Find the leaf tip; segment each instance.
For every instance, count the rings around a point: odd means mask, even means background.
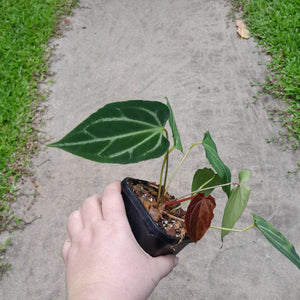
[[[248,169],[244,169],[240,171],[239,176],[239,183],[242,184],[248,182],[251,178],[252,175],[250,170]]]
[[[224,244],[223,240],[220,241],[222,241],[221,245],[219,249],[221,250],[222,249]]]

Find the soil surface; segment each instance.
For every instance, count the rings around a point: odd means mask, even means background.
[[[172,236],[179,237],[182,239],[185,237],[185,229],[184,220],[185,212],[179,205],[175,206],[165,207],[164,203],[176,200],[175,197],[170,195],[167,193],[164,197],[164,202],[161,202],[157,200],[159,192],[159,186],[154,182],[144,182],[140,181],[134,182],[129,180],[128,184],[132,189],[142,203],[153,219],[163,231]]]
[[[6,254],[13,268],[0,282],[0,300],[40,300],[65,299],[64,266],[61,257],[61,248],[66,236],[66,225],[68,214],[80,207],[84,199],[90,195],[102,192],[105,186],[112,181],[130,177],[158,182],[162,159],[157,159],[131,165],[115,165],[99,164],[76,157],[60,150],[46,147],[47,143],[57,141],[97,109],[110,102],[131,99],[163,100],[167,96],[172,105],[185,152],[193,143],[201,141],[207,129],[216,143],[220,157],[232,171],[233,181],[238,181],[238,172],[246,167],[252,171],[252,178],[248,185],[252,188],[248,207],[235,228],[244,228],[252,223],[252,212],[265,218],[289,239],[300,254],[300,183],[300,172],[286,177],[287,172],[293,172],[300,161],[299,151],[293,152],[276,143],[268,143],[281,129],[280,123],[268,121],[270,111],[283,108],[279,100],[261,94],[255,104],[254,98],[260,90],[258,82],[264,82],[270,58],[258,47],[253,38],[241,39],[236,32],[236,26],[231,14],[231,3],[226,0],[198,0],[132,1],[120,0],[102,1],[80,0],[80,6],[66,22],[68,26],[63,37],[50,41],[54,49],[52,60],[53,83],[45,83],[41,88],[50,90],[49,97],[44,103],[46,110],[43,122],[40,126],[41,148],[32,161],[33,178],[26,178],[20,195],[14,205],[15,215],[29,221],[38,216],[43,216],[22,230],[11,233],[12,244]],[[300,299],[300,271],[268,243],[255,228],[241,234],[230,233],[225,238],[221,249],[220,231],[209,229],[204,238],[196,244],[190,244],[179,253],[180,262],[171,274],[160,282],[150,299],[265,299]],[[197,168],[208,167],[203,149],[195,147],[180,169],[170,189],[170,194],[183,195],[190,191],[193,175]],[[222,191],[215,191],[216,207],[212,226],[220,226],[226,200]],[[183,156],[180,152],[173,151],[169,166],[171,173]],[[8,232],[0,235],[0,242],[5,242]]]

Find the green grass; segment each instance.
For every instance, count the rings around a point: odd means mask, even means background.
[[[266,78],[266,82],[263,86],[264,90],[276,96],[281,98],[288,103],[288,109],[280,113],[280,118],[283,124],[287,129],[287,135],[288,139],[293,140],[293,148],[295,149],[299,146],[300,136],[300,0],[237,0],[233,2],[239,5],[242,9],[248,28],[252,34],[266,50],[266,52],[272,55],[272,60],[269,65],[270,73]]]
[[[20,177],[28,172],[26,166],[28,159],[36,149],[37,136],[33,124],[37,106],[44,96],[39,93],[38,85],[48,74],[48,59],[49,55],[47,48],[49,38],[54,35],[58,28],[58,21],[61,15],[68,15],[77,1],[73,0],[0,0],[0,231],[9,230],[16,227],[18,219],[14,217],[10,204],[16,196],[15,183]]]
[[[7,271],[11,269],[11,264],[7,262],[5,263],[1,263],[0,266],[0,280],[1,280],[3,276]],[[3,257],[7,249],[6,249],[9,244],[10,246],[10,238],[7,238],[4,244],[0,245],[0,256]]]

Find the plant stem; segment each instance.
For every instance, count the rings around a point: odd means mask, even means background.
[[[189,200],[194,198],[195,196],[196,198],[196,195],[192,195],[194,196],[191,196],[187,198],[182,199],[174,201],[172,201],[165,203],[165,206],[173,205],[181,203]]]
[[[164,210],[164,214],[168,215],[169,217],[175,220],[182,222],[184,222],[184,219],[180,218],[168,213],[165,211]]]
[[[161,169],[160,175],[159,188],[157,200],[157,203],[160,203],[161,198],[161,194],[165,195],[164,190],[167,178],[168,168],[168,158],[169,154],[174,148],[174,147],[169,150],[167,150],[166,154],[165,154]],[[168,140],[168,133],[166,129],[164,129],[165,135],[166,133],[166,137]],[[165,169],[164,182],[164,184],[162,185],[164,169]],[[165,167],[166,165],[166,169]]]
[[[172,205],[187,201],[194,198],[197,194],[203,191],[220,187],[231,185],[238,185],[239,187],[239,183],[235,183],[231,182],[233,183],[228,183],[215,186],[209,187],[194,191],[191,192],[178,198],[177,199],[176,201],[172,201],[165,203],[165,206]],[[195,194],[196,192],[196,195],[190,196],[191,194]],[[189,196],[191,197],[188,197]]]
[[[213,189],[220,187],[222,187],[230,185],[235,185],[239,186],[241,184],[232,182],[231,183],[221,184],[222,185],[213,186],[197,190],[191,192],[178,198],[179,199],[186,197],[192,194],[201,192],[206,190]]]
[[[167,192],[173,179],[178,171],[182,164],[193,147],[199,144],[202,144],[202,140],[201,142],[193,143],[195,144],[191,145],[187,151],[184,156],[179,163],[177,167],[173,173],[169,181],[164,193],[166,195]]]
[[[168,154],[168,152],[167,152],[164,157],[163,163],[161,169],[160,175],[159,188],[157,199],[157,203],[160,203],[161,194],[163,193],[162,190],[162,184],[164,169],[166,162]]]
[[[170,151],[168,151],[166,156],[165,171],[163,186],[163,192],[162,190],[163,195],[165,195],[165,191],[164,191],[166,184],[168,173],[169,159],[169,155]]]
[[[256,225],[254,223],[245,228],[240,230],[236,229],[224,228],[222,227],[210,226],[210,228],[224,231],[239,232],[244,232],[250,229]]]

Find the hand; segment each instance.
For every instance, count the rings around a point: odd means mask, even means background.
[[[69,300],[90,299],[146,299],[151,293],[161,279],[171,272],[176,265],[178,260],[175,256],[171,255],[162,256],[154,258],[143,251],[136,241],[134,237],[127,219],[121,192],[120,182],[113,182],[105,188],[102,196],[97,195],[87,198],[80,209],[70,214],[67,226],[69,236],[64,244],[62,252],[66,270],[66,287]]]

